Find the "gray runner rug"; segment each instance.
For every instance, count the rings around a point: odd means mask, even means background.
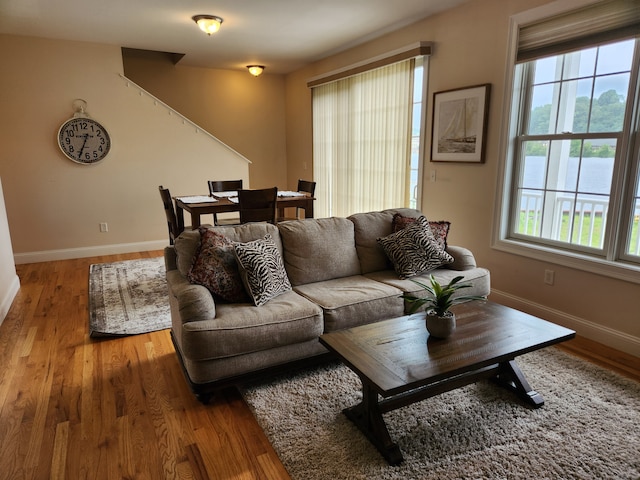
[[[164,261],[161,257],[90,265],[89,286],[89,327],[91,337],[134,335],[169,328],[171,324]]]
[[[357,428],[340,412],[361,399],[359,378],[345,366],[333,364],[260,384],[249,385],[242,393],[291,476],[294,480],[347,479],[632,479],[640,479],[640,384],[551,347],[519,357],[517,361],[530,383],[546,400],[541,409],[530,409],[514,395],[488,381],[470,385],[388,413],[384,417],[393,440],[398,443],[404,456],[404,462],[396,467],[389,466]]]

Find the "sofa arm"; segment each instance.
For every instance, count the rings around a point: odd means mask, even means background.
[[[164,253],[165,267],[167,272],[173,270],[177,270],[177,254],[175,248],[172,246],[168,246],[164,248]]]
[[[445,265],[446,268],[460,271],[472,269],[477,267],[476,261],[474,256],[472,252],[464,247],[457,246],[453,246],[449,245],[446,250],[454,259],[453,263]]]
[[[190,283],[186,278],[182,276],[178,270],[167,271],[167,280],[169,291],[169,295],[173,297],[177,306],[181,322],[186,323],[196,321],[213,319],[216,315],[215,303],[211,294],[206,288],[200,285]]]

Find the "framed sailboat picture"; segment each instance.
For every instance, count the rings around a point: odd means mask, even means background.
[[[484,163],[489,100],[491,84],[484,84],[475,86],[439,92],[434,93],[432,132],[432,148],[431,160],[435,162],[473,162]]]

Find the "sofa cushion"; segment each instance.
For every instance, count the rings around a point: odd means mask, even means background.
[[[429,221],[429,225],[435,239],[443,250],[447,248],[447,238],[450,227],[450,222],[446,221]],[[392,233],[395,233],[400,230],[405,228],[416,221],[417,217],[406,217],[397,212],[393,217],[392,222]]]
[[[239,271],[234,250],[233,242],[223,235],[206,227],[200,227],[200,243],[190,270],[187,276],[190,282],[204,286],[213,294],[215,299],[231,302],[242,302],[248,299]]]
[[[307,284],[294,287],[294,291],[305,297],[322,308],[324,317],[324,331],[328,332],[404,315],[404,301],[400,296],[402,291],[389,285],[369,279],[359,275]]]
[[[278,224],[284,252],[283,256],[285,267],[293,286],[360,274],[360,266],[354,242],[354,226],[352,222],[344,218],[331,217],[333,218],[308,219],[289,221]]]
[[[291,285],[286,273],[280,252],[269,233],[264,238],[245,243],[234,242],[233,244],[242,281],[248,293],[256,306],[260,306],[279,295],[291,290]]]
[[[317,339],[323,332],[322,311],[318,306],[293,291],[289,291],[278,296],[259,308],[250,303],[222,304],[216,305],[216,317],[182,324],[181,343],[183,355],[194,361],[200,361],[230,357]],[[261,369],[261,365],[254,365],[251,370]]]
[[[274,225],[264,222],[259,222],[233,226],[219,226],[215,227],[209,226],[204,227],[212,230],[223,235],[233,241],[242,242],[246,242],[262,238],[269,232],[282,254],[282,247],[278,230]],[[185,230],[176,238],[175,243],[176,261],[178,269],[183,276],[187,276],[194,260],[198,248],[200,244],[200,235],[199,228],[195,230]]]
[[[381,238],[377,239],[392,262],[395,270],[401,278],[407,278],[439,267],[444,264],[453,262],[453,257],[440,248],[431,231],[427,219],[422,216],[409,226],[397,232]]]
[[[354,223],[355,242],[357,253],[360,263],[361,273],[365,273],[392,268],[390,261],[376,239],[380,237],[384,237],[392,233],[392,218],[395,213],[400,213],[406,217],[418,217],[422,215],[419,210],[404,208],[392,209],[377,212],[360,213],[349,216],[348,219]]]
[[[454,298],[461,295],[489,296],[490,292],[490,273],[486,268],[476,267],[462,272],[445,268],[441,268],[431,271],[426,274],[413,277],[410,279],[400,279],[396,273],[392,270],[372,272],[366,275],[367,278],[389,285],[402,291],[422,296],[426,295],[425,291],[418,285],[413,280],[419,281],[423,283],[429,284],[429,275],[432,274],[440,284],[447,284],[454,278],[461,275],[464,277],[463,282],[470,283],[472,287],[460,290],[454,294]],[[408,303],[405,311],[408,312]]]
[[[269,234],[282,255],[282,246],[278,228],[274,225],[267,222],[253,222],[237,225],[232,225],[209,227],[225,236],[234,242],[244,243],[264,238],[265,235]]]

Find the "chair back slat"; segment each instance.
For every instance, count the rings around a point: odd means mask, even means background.
[[[242,179],[238,180],[233,180],[211,181],[213,180],[208,181],[209,193],[212,194],[215,192],[232,191],[239,190],[243,188],[243,180]]]

